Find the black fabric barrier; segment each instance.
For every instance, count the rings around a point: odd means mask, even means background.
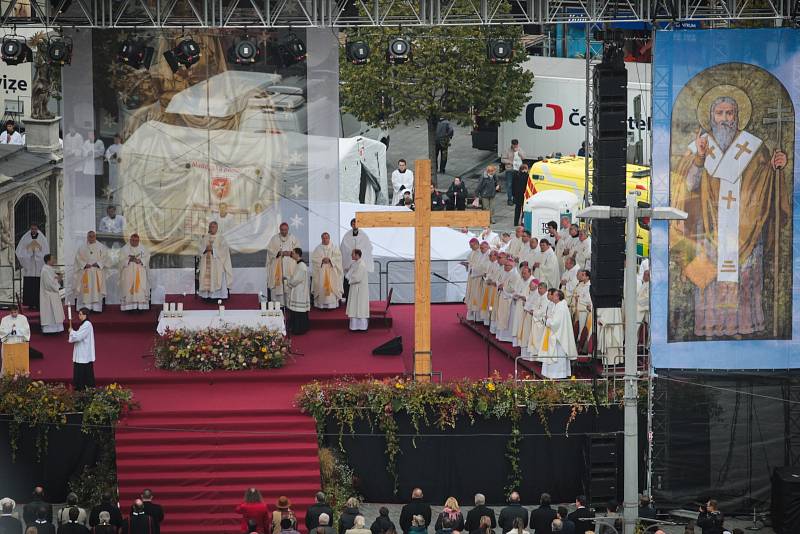
[[[354,437],[345,429],[342,440],[346,462],[354,469],[356,490],[369,502],[407,502],[413,487],[422,487],[428,502],[443,503],[450,495],[462,502],[470,504],[475,493],[484,493],[489,504],[499,504],[506,501],[505,489],[509,472],[506,450],[512,423],[495,419],[476,419],[473,425],[467,418],[458,420],[455,429],[440,430],[435,427],[421,425],[418,438],[408,416],[396,414],[401,453],[398,458],[399,488],[397,496],[393,494],[394,482],[386,467],[385,439],[381,430],[362,422],[356,423]],[[569,436],[565,436],[565,425],[569,415],[569,408],[558,408],[547,418],[551,435],[547,435],[537,415],[525,415],[521,425],[520,462],[524,482],[519,489],[524,502],[536,502],[541,492],[550,492],[555,502],[572,502],[576,495],[588,492],[589,434],[610,434],[622,431],[623,413],[620,407],[611,407],[580,414],[570,427]],[[326,445],[338,449],[338,424],[331,417],[326,424]]]
[[[653,484],[655,501],[658,507],[696,509],[698,503],[714,497],[726,515],[739,514],[752,516],[753,510],[769,511],[771,496],[771,477],[775,468],[795,464],[800,450],[800,405],[792,396],[800,397],[800,375],[786,371],[769,373],[737,372],[699,372],[658,370],[655,387],[653,422],[654,434],[653,463]]]
[[[68,483],[73,474],[80,474],[84,467],[95,463],[98,453],[98,446],[90,436],[82,432],[80,427],[82,419],[80,414],[67,415],[67,424],[59,428],[52,428],[48,431],[47,450],[38,458],[36,440],[38,430],[27,427],[21,427],[16,460],[12,462],[8,417],[0,416],[0,496],[8,496],[19,502],[27,502],[35,485],[44,485],[50,502],[64,502],[69,491]]]

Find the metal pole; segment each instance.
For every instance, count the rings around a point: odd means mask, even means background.
[[[624,350],[625,372],[624,417],[624,510],[623,514],[624,524],[623,534],[635,534],[636,525],[638,520],[638,431],[637,408],[638,394],[637,333],[636,328],[637,304],[636,217],[637,203],[635,194],[629,194],[627,198],[626,252],[624,278],[624,319],[625,337]]]
[[[589,197],[589,157],[590,135],[590,125],[593,118],[592,110],[590,109],[593,86],[591,82],[591,42],[590,35],[591,25],[587,22],[585,25],[585,88],[586,92],[585,97],[585,109],[586,123],[584,133],[585,152],[584,157],[584,193],[583,206],[590,206]]]

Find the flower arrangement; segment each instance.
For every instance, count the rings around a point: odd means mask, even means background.
[[[465,417],[472,423],[477,419],[508,419],[513,426],[505,450],[510,465],[509,488],[518,487],[522,474],[518,459],[522,437],[520,423],[523,415],[537,415],[548,433],[548,415],[561,406],[571,408],[563,430],[568,434],[570,425],[579,415],[589,409],[604,405],[620,405],[622,397],[617,390],[593,387],[590,383],[575,380],[517,382],[496,375],[490,379],[478,381],[463,380],[444,383],[416,382],[400,377],[381,380],[357,380],[345,378],[327,382],[313,382],[302,387],[296,401],[299,408],[314,417],[321,446],[325,431],[326,420],[331,417],[338,423],[341,449],[343,433],[347,430],[353,434],[356,420],[367,422],[384,433],[386,442],[387,471],[393,476],[397,490],[396,460],[400,450],[396,415],[402,413],[409,417],[418,434],[422,425],[433,425],[439,429],[455,428],[458,417]]]
[[[47,449],[46,430],[49,426],[57,427],[67,423],[67,413],[82,413],[82,432],[89,433],[110,428],[129,411],[137,407],[131,391],[116,384],[111,384],[104,387],[76,391],[61,383],[47,383],[22,375],[0,376],[0,414],[5,414],[10,424],[12,456],[17,451],[20,428],[24,425],[38,429],[37,448],[40,456]]]
[[[153,351],[157,367],[165,370],[203,371],[207,372],[218,369],[235,370],[279,368],[285,365],[290,346],[289,340],[279,332],[263,328],[242,327],[231,329],[222,329],[212,328],[196,331],[168,330],[162,335],[156,337]]]

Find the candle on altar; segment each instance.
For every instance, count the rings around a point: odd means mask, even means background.
[[[72,310],[71,305],[68,304],[68,320],[71,321],[72,319]]]

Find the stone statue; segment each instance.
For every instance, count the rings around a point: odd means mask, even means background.
[[[39,32],[31,38],[30,42],[31,48],[37,51],[34,58],[36,69],[35,79],[32,86],[31,95],[31,117],[34,119],[53,119],[55,115],[48,110],[48,103],[51,96],[55,93],[53,68],[46,60],[47,37],[43,32]]]

